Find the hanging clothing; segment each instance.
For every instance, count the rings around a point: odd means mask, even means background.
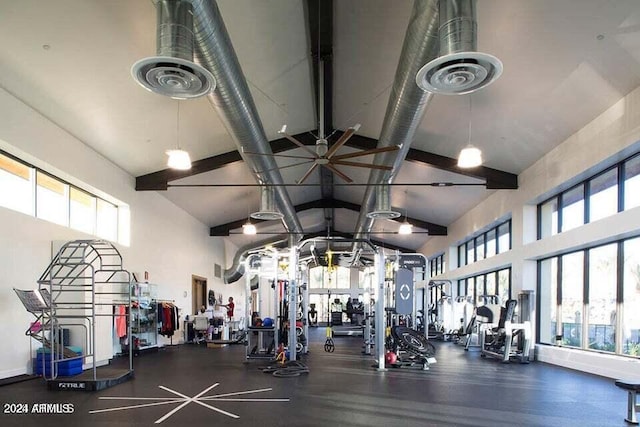
[[[125,305],[120,305],[116,307],[115,325],[116,327],[116,333],[119,338],[121,338],[127,335],[127,311]]]

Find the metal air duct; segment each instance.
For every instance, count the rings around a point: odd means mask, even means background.
[[[275,194],[275,202],[283,216],[285,228],[299,240],[302,236],[303,230],[282,179],[266,136],[256,108],[218,8],[215,1],[207,0],[191,0],[193,11],[194,34],[196,42],[196,58],[214,77],[217,83],[216,90],[207,94],[208,98],[221,119],[248,167],[253,171],[257,181],[261,185],[270,184]],[[229,282],[240,277],[227,272],[242,269],[237,255],[231,268],[225,272],[225,281]],[[261,155],[246,155],[245,151],[263,154]]]
[[[133,66],[131,72],[134,78],[141,86],[150,91],[176,99],[186,99],[199,97],[213,90],[216,85],[216,81],[211,73],[193,61],[193,19],[191,2],[184,0],[155,0],[157,15],[157,55],[137,61]]]
[[[422,119],[433,94],[421,90],[415,83],[415,76],[419,68],[436,57],[438,53],[438,9],[437,0],[415,0],[403,45],[377,147],[386,147],[399,144],[400,148],[396,153],[376,153],[373,164],[392,165],[391,171],[374,170],[370,172],[368,183],[355,231],[354,238],[359,239],[366,238],[373,224],[373,219],[366,216],[372,210],[376,196],[375,185],[382,183],[392,183],[410,147],[414,134]],[[358,243],[353,250],[358,249]]]
[[[367,217],[371,219],[391,219],[398,218],[401,214],[398,212],[392,210],[390,203],[390,189],[388,184],[384,184],[382,185],[377,185],[375,193],[376,194],[375,209],[372,211],[367,213]]]
[[[274,188],[269,186],[261,186],[261,200],[260,211],[256,212],[250,214],[251,218],[262,220],[278,220],[283,218],[283,214],[277,209],[275,201],[275,195]]]
[[[439,94],[454,95],[467,94],[478,90],[488,85],[494,81],[501,75],[503,68],[501,61],[497,58],[485,53],[477,52],[476,0],[439,0],[439,6],[440,26],[439,30],[440,46],[440,56],[424,65],[418,72],[416,76],[416,82],[419,87],[426,91]]]

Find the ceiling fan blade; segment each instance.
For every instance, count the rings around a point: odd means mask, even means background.
[[[274,168],[267,169],[255,172],[258,173],[262,173],[271,171],[276,170],[280,170],[297,166],[314,162],[314,160],[309,160],[305,161],[292,164]]]
[[[287,139],[299,147],[302,148],[308,152],[314,157],[312,158],[318,158],[318,157],[317,153],[290,135],[286,133],[286,124],[278,133],[282,135]]]
[[[330,158],[336,153],[338,149],[342,147],[353,134],[359,130],[361,124],[356,124],[355,126],[351,127],[345,132],[342,135],[330,148],[325,157]]]
[[[396,151],[399,149],[399,146],[391,146],[387,147],[384,147],[367,150],[346,154],[338,155],[332,157],[332,160],[338,160],[356,157],[369,155],[383,152]]]
[[[297,184],[301,184],[308,178],[318,165],[317,163],[314,163],[307,171],[297,182]]]
[[[332,165],[333,164],[328,163],[323,165],[321,165],[327,168],[333,172],[341,178],[348,183],[352,183],[354,181],[336,168]]]
[[[390,170],[393,168],[389,166],[378,165],[365,163],[364,163],[345,161],[332,161],[332,164],[337,165],[351,166],[358,167],[374,169],[385,170]]]
[[[291,155],[278,154],[268,153],[262,153],[254,152],[243,150],[243,153],[251,155],[256,155],[274,157],[293,158],[300,159],[315,160],[316,157],[301,156]]]

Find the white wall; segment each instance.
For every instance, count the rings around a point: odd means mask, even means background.
[[[191,311],[191,274],[207,278],[209,287],[228,296],[231,289],[222,284],[222,280],[214,277],[214,263],[225,265],[226,256],[224,239],[208,237],[208,228],[156,192],[136,192],[134,178],[4,90],[0,89],[0,148],[77,184],[81,182],[100,190],[129,205],[131,213],[131,247],[120,247],[125,268],[135,272],[148,271],[150,282],[158,284],[159,298],[175,300],[185,315]],[[47,266],[51,255],[51,241],[56,240],[71,240],[90,237],[79,232],[0,207],[0,302],[4,308],[0,312],[0,342],[13,350],[0,352],[0,378],[26,373],[29,362],[29,339],[23,334],[34,317],[24,310],[12,288],[33,289],[37,287],[36,281]],[[173,338],[182,338],[181,333]]]
[[[448,270],[438,278],[454,280],[508,266],[512,266],[513,296],[523,289],[536,290],[536,260],[544,257],[630,236],[640,234],[640,209],[636,208],[536,242],[536,204],[546,198],[578,182],[640,150],[640,88],[637,88],[535,163],[518,177],[519,189],[497,191],[458,220],[448,227],[448,236],[432,237],[419,251],[429,256],[444,252]],[[512,217],[512,250],[507,252],[457,269],[456,248],[458,244],[472,234],[502,218]],[[598,366],[597,374],[610,376],[625,375],[628,371],[619,368],[631,364],[640,370],[640,361],[634,359],[628,363],[611,362],[612,357],[601,357],[595,353],[583,352],[578,356],[567,357],[566,352],[571,350],[549,347],[539,349],[541,360],[585,371],[588,365]]]

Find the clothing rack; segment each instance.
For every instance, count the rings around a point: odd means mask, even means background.
[[[175,305],[175,300],[158,299],[154,299],[153,302],[157,304],[158,303],[168,303],[172,305],[178,310],[180,309]],[[173,334],[170,338],[170,346],[173,346],[173,341],[172,343],[173,336]]]

